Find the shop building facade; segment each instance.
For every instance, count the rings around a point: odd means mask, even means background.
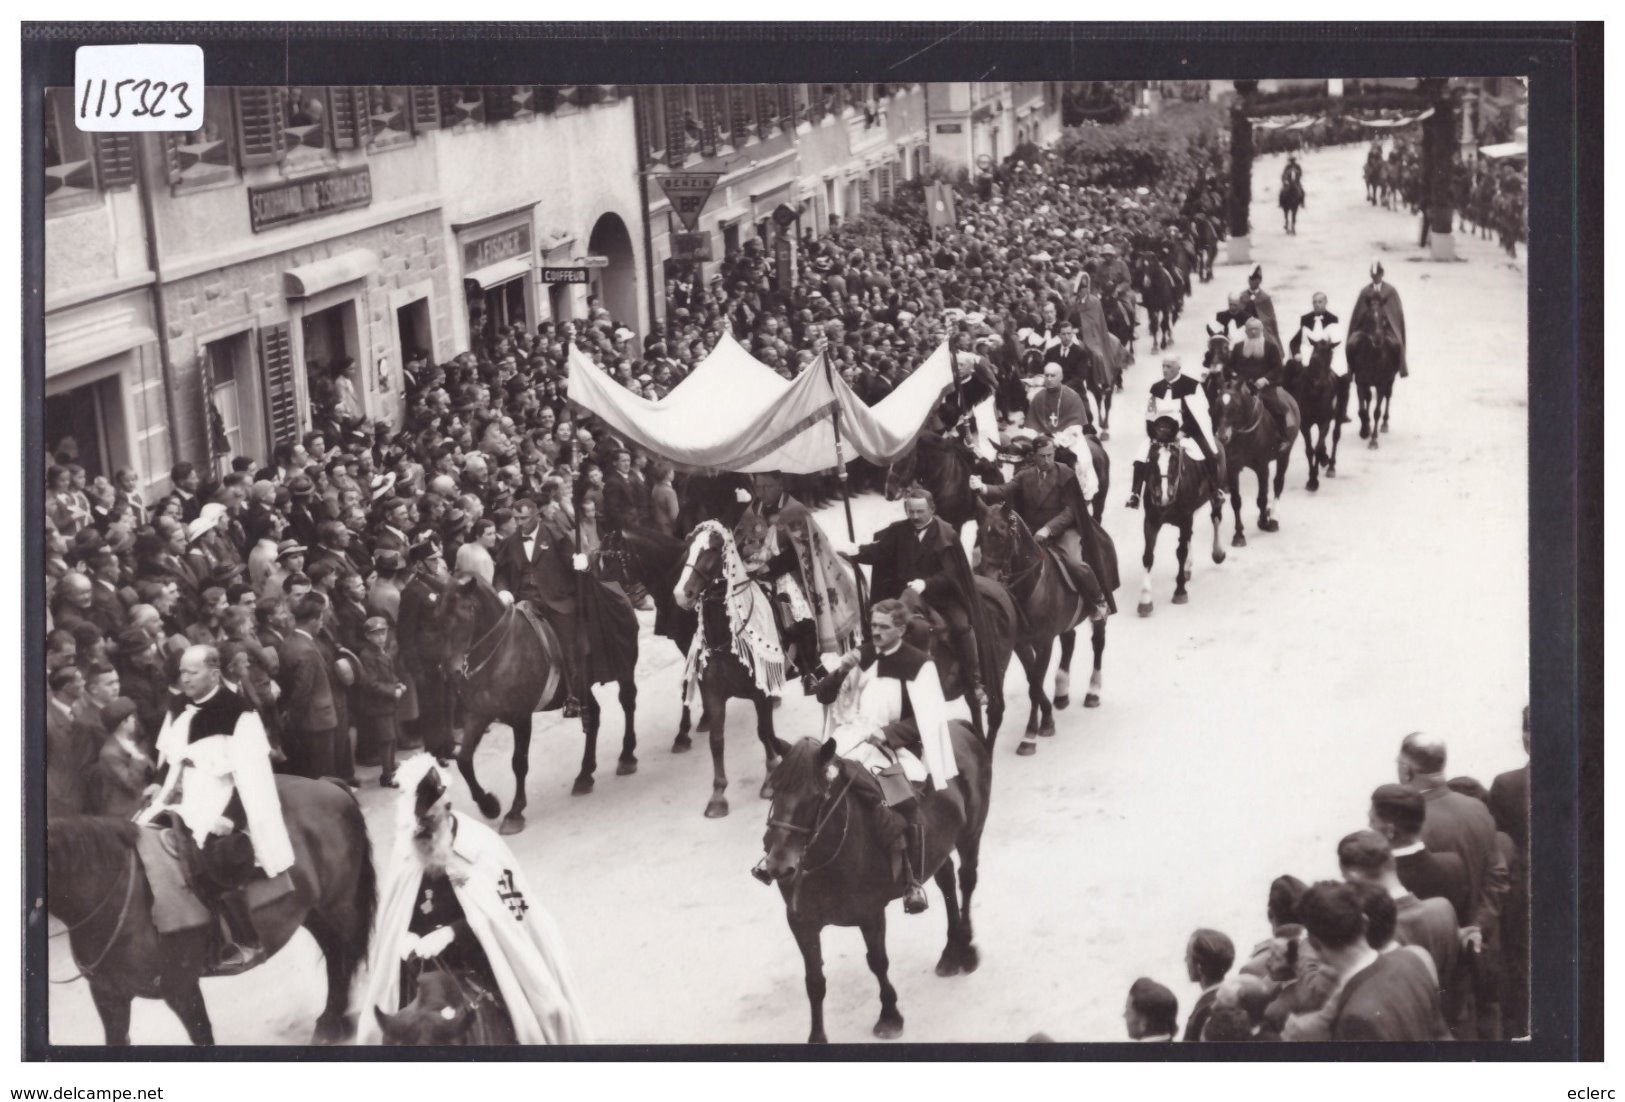
[[[1062,123],[1060,85],[1055,82],[951,82],[927,84],[930,158],[949,171],[975,172],[980,164],[1001,162],[1023,144],[1048,145],[1059,137]]]

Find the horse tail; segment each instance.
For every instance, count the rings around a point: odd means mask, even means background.
[[[349,900],[347,929],[335,924],[333,943],[330,950],[336,958],[334,964],[338,973],[348,981],[353,979],[367,959],[374,928],[378,901],[377,876],[372,854],[372,848],[361,808],[352,791],[340,785],[351,799],[342,812],[342,820],[345,830],[360,843],[360,861],[354,883],[354,893]]]

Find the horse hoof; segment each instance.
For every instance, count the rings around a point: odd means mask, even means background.
[[[571,796],[580,796],[589,794],[594,790],[595,780],[591,775],[579,775],[574,782],[571,792]]]
[[[951,949],[945,949],[935,967],[935,975],[945,978],[961,974],[963,970],[959,961]]]
[[[1189,600],[1188,593],[1184,592],[1176,592],[1171,599],[1173,604],[1180,605],[1187,604]]]
[[[1148,617],[1152,614],[1154,607],[1152,602],[1147,601],[1137,604],[1137,612],[1140,617]]]
[[[1379,446],[1377,435],[1374,433],[1369,437],[1368,450],[1378,450]]]
[[[812,1044],[828,1044],[827,1036],[821,1031],[810,1034],[807,1043]]]
[[[979,967],[979,954],[974,945],[965,945],[961,951],[960,967],[965,974],[974,973]]]
[[[521,813],[511,813],[503,819],[499,829],[499,835],[514,835],[522,832],[525,828],[525,816]]]
[[[636,774],[638,770],[638,762],[634,759],[618,761],[616,772],[616,776],[626,776]]]
[[[903,1031],[903,1021],[900,1015],[892,1017],[882,1016],[877,1022],[873,1030],[875,1036],[884,1039],[893,1039],[902,1035]]]
[[[1279,522],[1273,518],[1265,518],[1258,521],[1258,526],[1261,531],[1272,533],[1279,530]]]
[[[1098,431],[1098,438],[1103,442],[1110,440],[1110,430],[1102,429]]]
[[[1361,439],[1366,439],[1370,434],[1368,426],[1362,425],[1359,431],[1359,435]]]
[[[1306,489],[1311,492],[1317,492],[1319,487],[1318,481],[1311,481],[1306,484]]]
[[[706,818],[714,819],[726,817],[730,811],[726,799],[720,796],[714,796],[708,803],[704,813]]]
[[[693,746],[692,740],[689,736],[683,735],[679,735],[675,740],[671,749],[671,753],[678,754],[685,753],[691,750]]]
[[[1381,427],[1381,433],[1389,433],[1389,424],[1385,421]]]
[[[1053,719],[1044,722],[1041,726],[1038,732],[1039,736],[1047,738],[1056,736],[1056,728]]]
[[[1233,537],[1231,547],[1242,547],[1246,546],[1246,539],[1244,534],[1238,532]]]
[[[1227,559],[1227,554],[1223,549],[1215,548],[1212,553],[1212,561],[1216,564],[1222,564]]]
[[[1067,694],[1061,694],[1054,697],[1053,702],[1054,707],[1058,710],[1064,710],[1070,705],[1070,696]]]
[[[1333,468],[1327,468],[1325,472],[1327,478],[1337,478],[1337,471]]]
[[[1084,704],[1084,708],[1099,708],[1101,703],[1100,696],[1096,693],[1091,692],[1085,695]]]
[[[1019,745],[1016,752],[1018,756],[1030,756],[1036,753],[1037,746],[1035,742],[1025,738]]]
[[[500,812],[500,802],[492,793],[484,793],[477,799],[477,804],[482,815],[488,819],[496,819]]]

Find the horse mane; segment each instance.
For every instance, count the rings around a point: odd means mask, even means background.
[[[141,827],[126,819],[103,816],[75,815],[50,819],[47,825],[47,850],[62,862],[61,868],[92,870],[121,863],[136,846]]]
[[[826,783],[821,755],[822,743],[816,738],[806,737],[791,746],[771,775],[771,786],[775,792],[796,793],[811,791],[822,791]]]

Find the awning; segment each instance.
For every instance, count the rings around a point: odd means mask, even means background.
[[[370,250],[357,248],[332,257],[288,270],[284,273],[285,296],[289,298],[306,298],[336,286],[364,278],[377,270],[379,263],[377,255]]]
[[[533,266],[530,257],[514,257],[465,274],[464,279],[477,283],[482,289],[489,289],[500,284],[505,283],[530,271]]]
[[[52,341],[48,335],[45,349],[45,375],[50,378],[137,348],[157,344],[157,334],[148,326],[136,324],[129,324],[107,329],[100,329],[87,333],[76,333],[66,339]]]

